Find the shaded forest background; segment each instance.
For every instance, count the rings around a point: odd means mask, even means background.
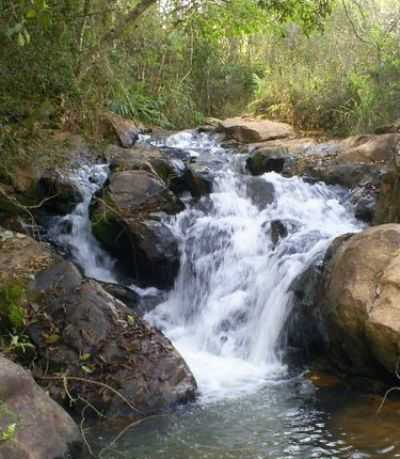
[[[292,0],[235,0],[193,1],[118,0],[113,2],[103,0],[1,0],[0,19],[0,138],[4,146],[15,126],[23,127],[30,136],[37,126],[87,131],[94,136],[98,135],[100,114],[109,111],[166,128],[185,128],[201,123],[207,115],[221,118],[247,112],[287,121],[304,130],[322,129],[336,135],[369,131],[400,116],[400,6],[397,0],[319,0],[299,2]]]

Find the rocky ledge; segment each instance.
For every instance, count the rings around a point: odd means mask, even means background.
[[[73,264],[60,258],[48,244],[36,241],[25,235],[6,230],[0,230],[0,311],[2,332],[13,329],[17,338],[6,349],[7,357],[24,364],[31,362],[33,378],[50,394],[54,401],[39,389],[28,374],[4,358],[0,358],[0,379],[7,382],[2,389],[1,399],[7,412],[18,410],[17,442],[6,443],[0,447],[0,458],[45,457],[51,459],[62,457],[69,447],[81,443],[79,430],[61,407],[65,408],[74,416],[79,416],[84,408],[87,417],[95,417],[100,413],[108,419],[118,417],[136,419],[167,410],[178,404],[194,400],[197,388],[195,380],[185,362],[166,337],[143,320],[136,312],[111,295],[96,281],[84,278]],[[31,393],[29,404],[24,405],[24,400]],[[2,432],[6,434],[8,427],[4,423]]]

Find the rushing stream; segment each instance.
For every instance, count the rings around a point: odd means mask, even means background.
[[[317,388],[302,374],[294,374],[284,363],[285,348],[282,334],[292,307],[291,283],[318,257],[322,255],[332,239],[344,233],[359,231],[363,226],[355,219],[344,189],[320,184],[310,184],[297,177],[287,179],[273,172],[256,178],[244,174],[243,157],[222,148],[212,137],[184,132],[166,139],[167,146],[185,150],[200,163],[209,167],[213,176],[213,192],[168,221],[180,244],[181,268],[175,287],[164,302],[146,316],[149,321],[164,331],[187,361],[199,384],[200,395],[198,403],[166,415],[150,418],[124,435],[102,454],[102,458],[157,459],[278,459],[400,457],[399,431],[374,439],[355,425],[366,418],[366,404],[344,388]],[[106,166],[95,166],[93,170],[83,169],[77,179],[85,193],[85,200],[71,215],[59,220],[53,228],[53,240],[70,252],[89,276],[113,281],[113,262],[98,246],[90,232],[88,212],[91,195],[105,182]],[[113,438],[104,432],[94,434],[95,442],[107,444]],[[66,224],[72,226],[72,231],[62,231]],[[89,180],[94,171],[97,180]],[[350,427],[348,417],[355,419]]]

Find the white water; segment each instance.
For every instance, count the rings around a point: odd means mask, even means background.
[[[347,195],[344,190],[322,184],[308,184],[299,178],[285,178],[273,172],[253,180],[268,181],[275,190],[273,202],[261,209],[254,205],[248,193],[246,183],[250,178],[242,173],[243,165],[242,157],[225,150],[210,136],[183,132],[166,138],[164,145],[185,150],[202,165],[209,165],[214,177],[214,192],[208,197],[204,197],[198,205],[189,206],[168,224],[180,242],[181,256],[181,269],[174,289],[169,293],[167,301],[160,305],[146,317],[167,334],[188,363],[198,382],[203,402],[231,398],[257,390],[267,382],[277,384],[287,369],[282,363],[281,335],[292,306],[292,295],[289,288],[295,278],[305,270],[327,247],[332,239],[344,233],[358,231],[362,226],[354,217],[351,207],[343,205]],[[114,262],[99,246],[91,232],[89,216],[89,206],[93,195],[105,182],[108,172],[106,165],[82,166],[73,178],[83,193],[84,199],[71,214],[55,220],[49,236],[57,243],[68,250],[87,276],[110,282],[116,281],[113,274]],[[274,245],[271,239],[271,222],[281,220],[287,228],[289,235]],[[134,289],[140,294],[149,294],[150,290]]]
[[[246,191],[245,176],[240,174],[239,160],[223,150],[208,137],[182,133],[169,138],[167,145],[188,149],[195,155],[220,158],[223,165],[215,174],[214,192],[198,206],[189,207],[176,218],[171,227],[180,242],[182,254],[180,275],[166,302],[158,306],[147,318],[167,334],[188,363],[198,381],[203,400],[208,401],[236,396],[257,389],[268,380],[275,380],[286,372],[281,359],[280,336],[292,306],[292,296],[288,289],[294,279],[307,268],[314,259],[325,250],[332,239],[344,233],[358,231],[361,226],[355,219],[351,209],[342,205],[347,195],[343,190],[320,184],[309,185],[299,178],[284,178],[274,173],[266,174],[259,179],[272,183],[276,192],[274,202],[261,211],[253,204]],[[288,222],[288,236],[274,245],[271,239],[270,223],[277,219]]]
[[[114,282],[115,278],[113,274],[114,262],[102,249],[93,235],[91,229],[91,224],[89,214],[89,208],[92,197],[104,184],[108,176],[108,166],[104,164],[97,164],[93,165],[82,165],[79,170],[71,172],[70,179],[77,185],[83,196],[83,201],[77,205],[71,213],[63,217],[54,218],[49,233],[49,238],[55,243],[61,247],[69,251],[72,258],[83,270],[85,275],[106,282]]]

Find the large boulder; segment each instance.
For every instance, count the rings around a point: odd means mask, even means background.
[[[283,123],[267,120],[236,117],[228,119],[222,122],[219,127],[219,130],[225,133],[227,139],[232,139],[242,143],[253,143],[279,139],[293,137],[295,134],[294,130],[290,125]]]
[[[57,459],[76,456],[81,449],[83,444],[79,428],[70,416],[37,385],[30,374],[14,363],[0,355],[0,398],[1,402],[0,411],[0,429],[2,439],[0,443],[0,459]]]
[[[385,134],[381,135],[371,135],[351,137],[341,142],[338,151],[338,161],[341,163],[371,163],[392,161],[393,156],[400,150],[400,134]]]
[[[190,155],[177,149],[169,148],[160,149],[150,145],[142,144],[129,149],[125,149],[112,145],[108,146],[105,152],[105,156],[109,162],[112,171],[117,172],[133,170],[143,170],[156,175],[161,178],[171,191],[178,195],[188,191],[195,198],[199,197],[210,192],[210,181],[206,175],[199,170],[196,164],[189,164],[190,160]]]
[[[152,327],[124,304],[106,292],[100,284],[92,280],[85,280],[74,266],[67,262],[62,262],[38,274],[30,287],[30,296],[35,299],[31,306],[32,321],[28,325],[28,332],[37,349],[38,358],[35,374],[44,384],[48,383],[48,390],[53,397],[63,403],[72,402],[77,410],[88,403],[109,416],[129,416],[136,418],[160,412],[181,403],[193,400],[196,392],[196,383],[187,365],[168,339],[160,332]]]
[[[256,151],[247,158],[246,162],[246,166],[252,175],[258,176],[268,172],[274,172],[281,173],[284,169],[285,165],[292,160],[292,156],[291,156],[286,148],[279,148],[267,147]]]
[[[390,224],[371,228],[349,238],[341,239],[330,251],[323,275],[321,294],[318,302],[327,326],[330,354],[338,364],[358,374],[370,374],[377,375],[379,370],[383,368],[389,373],[394,374],[398,365],[400,354],[400,225]]]
[[[168,227],[160,221],[159,213],[174,214],[183,209],[183,205],[167,187],[158,176],[142,170],[129,170],[112,174],[109,185],[103,191],[102,195],[97,197],[92,207],[93,232],[105,248],[120,261],[121,266],[127,274],[144,285],[153,285],[163,288],[172,286],[179,267],[179,257],[177,243]]]

